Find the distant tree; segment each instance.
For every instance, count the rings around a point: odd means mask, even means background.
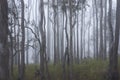
[[[79,50],[79,14],[77,14],[77,62],[78,64],[80,59]]]
[[[57,55],[58,55],[57,48],[57,37],[56,39],[57,35],[57,6],[55,0],[52,0],[53,9],[54,13],[53,12],[54,17],[53,15],[54,19],[54,26],[53,24],[54,30],[54,64],[57,64],[58,60]]]
[[[80,36],[80,40],[81,38],[80,43],[80,55],[81,53],[80,58],[82,61],[83,57],[83,26],[84,14],[84,10],[82,7],[81,14],[81,23]],[[83,7],[83,3],[82,6]]]
[[[73,30],[74,26],[73,21],[74,23],[73,18],[73,9],[72,5],[74,5],[72,2],[72,0],[69,0],[69,23],[70,29],[70,33],[69,37],[70,35],[69,42],[69,68],[68,66],[69,72],[69,80],[73,80],[73,71],[72,73],[73,69],[72,71],[73,67]]]
[[[50,31],[50,23],[49,19],[50,15],[49,16],[50,12],[50,5],[48,4],[48,12],[47,17],[48,15],[47,19],[48,17],[47,22],[47,57],[49,61],[50,59],[50,54],[51,48],[51,44]],[[48,0],[48,1],[48,3],[51,1]]]
[[[103,0],[100,0],[100,47],[99,52],[100,50],[99,54],[99,58],[102,59],[103,59]]]
[[[98,22],[99,24],[98,20],[99,22],[98,17],[98,4],[97,0],[94,1],[95,7],[95,12],[96,24],[96,42],[95,40],[96,44],[96,56],[95,56],[98,60],[98,54],[99,48],[98,50],[99,46],[98,41],[99,37],[98,36]]]
[[[103,53],[104,57],[104,60],[106,60],[107,56],[107,37],[106,39],[107,31],[107,1],[109,0],[105,0],[104,3],[104,55]]]
[[[93,20],[93,32],[94,30],[93,35],[93,42],[94,40],[93,44],[94,48],[94,53],[93,57],[96,58],[96,51],[97,53],[96,48],[97,50],[96,43],[96,19],[95,15],[96,17],[95,6],[95,0],[92,0],[92,4],[93,12],[92,10],[93,14],[92,12]]]

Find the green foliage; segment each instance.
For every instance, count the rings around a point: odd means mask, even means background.
[[[73,67],[73,76],[74,80],[106,80],[107,71],[108,67],[108,61],[94,60],[85,60],[83,61],[79,64],[74,64]],[[63,73],[62,70],[63,72],[62,65],[60,64],[58,64],[54,66],[54,65],[51,64],[47,67],[49,67],[49,71],[51,80],[62,80]],[[32,64],[28,66],[26,66],[26,76],[25,74],[26,80],[34,80],[34,78],[36,67],[34,66],[37,66]],[[17,80],[18,72],[16,67],[15,65],[14,74],[14,80]],[[37,67],[39,68],[38,64]],[[120,63],[119,66],[120,68]]]

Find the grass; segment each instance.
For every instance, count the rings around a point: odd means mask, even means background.
[[[74,64],[73,67],[73,76],[74,80],[106,80],[106,75],[108,67],[108,61],[94,60],[87,60],[83,61],[79,64]],[[63,80],[62,77],[63,71],[62,73],[63,69],[62,71],[62,65],[59,64],[55,66],[51,64],[47,67],[49,67],[49,71],[51,80]],[[33,64],[26,66],[25,76],[25,80],[34,80],[34,76],[35,72],[37,66]],[[14,80],[17,80],[18,74],[17,68],[15,66],[14,71]],[[120,63],[119,66],[120,68]],[[119,70],[120,72],[120,69]]]

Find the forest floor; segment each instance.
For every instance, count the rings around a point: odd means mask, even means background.
[[[76,80],[106,80],[107,76],[108,65],[108,61],[95,60],[91,59],[93,60],[85,60],[83,61],[79,64],[74,64],[73,67],[73,79]],[[50,80],[63,80],[62,78],[63,76],[63,72],[62,65],[59,64],[55,66],[51,64],[50,63],[48,67],[49,67]],[[39,66],[33,64],[29,64],[31,65],[26,66],[25,78],[27,78],[24,80],[35,80],[35,74],[36,69],[40,68],[39,67]],[[14,80],[17,80],[18,74],[18,70],[15,66],[14,71]],[[120,71],[120,59],[119,61],[119,73]],[[40,80],[41,79],[36,79],[36,80]],[[67,72],[66,70],[66,74],[68,74]],[[67,80],[66,78],[65,80]]]

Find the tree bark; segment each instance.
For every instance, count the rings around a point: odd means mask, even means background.
[[[119,20],[120,22],[120,0],[117,0],[116,14],[116,21],[115,34],[115,39],[114,40],[116,41],[114,41],[112,49],[113,49],[113,54],[112,52],[110,56],[108,57],[110,57],[109,60],[110,58],[109,63],[109,68],[110,72],[108,73],[110,73],[109,78],[109,80],[119,80],[119,76],[118,67],[118,53],[119,39],[119,34],[120,24]]]
[[[9,68],[8,70],[9,64],[9,59],[8,44],[8,5],[7,0],[0,0],[0,80],[9,80]]]

